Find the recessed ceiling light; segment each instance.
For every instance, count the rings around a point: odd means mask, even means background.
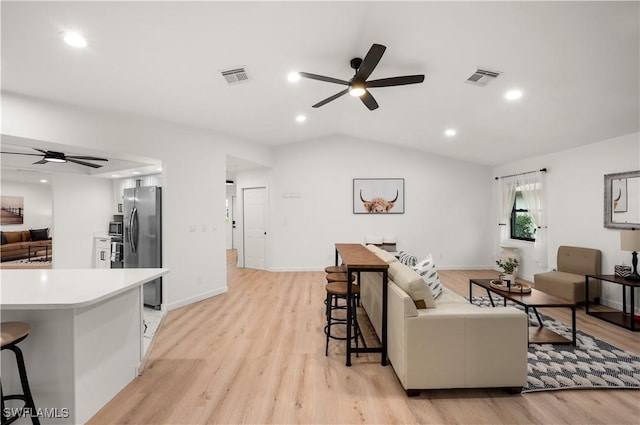
[[[134,171],[130,174],[136,175],[140,175],[142,173],[138,171]]]
[[[305,122],[306,120],[306,116],[302,114],[300,114],[296,116],[296,121],[299,123]]]
[[[80,33],[71,31],[72,32],[65,32],[61,33],[63,40],[69,45],[76,48],[83,48],[87,46],[87,40]]]
[[[116,174],[112,174],[114,175],[111,175],[111,177],[115,178],[120,177],[120,176]]]
[[[301,78],[300,74],[297,72],[290,72],[287,77],[288,81],[293,83],[298,82]]]
[[[515,89],[513,90],[507,91],[504,96],[506,100],[516,100],[521,98],[523,93],[519,90]]]
[[[46,183],[49,181],[45,179],[41,179],[40,181],[39,179],[40,183]]]
[[[445,130],[445,135],[449,137],[452,137],[456,135],[457,133],[455,129],[450,128],[450,129]]]

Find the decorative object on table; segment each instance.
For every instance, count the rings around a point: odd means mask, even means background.
[[[24,198],[20,196],[4,196],[0,196],[0,224],[4,225],[23,224],[24,210]]]
[[[389,178],[391,179],[379,178],[365,179],[356,177],[353,181],[353,214],[404,214],[404,179],[400,178]]]
[[[614,272],[615,276],[620,277],[626,278],[627,277],[632,273],[632,269],[631,266],[625,265],[615,265],[614,268]]]
[[[640,250],[640,231],[628,230],[622,230],[621,233],[621,250],[626,251],[632,251],[632,264],[633,268],[631,273],[625,278],[636,281],[640,281],[640,275],[638,275],[637,270],[638,259],[637,255]]]
[[[502,291],[513,293],[518,293],[522,294],[531,293],[531,286],[527,284],[523,283],[515,283],[507,285],[504,281],[500,280],[491,280],[490,284],[492,288]]]
[[[509,287],[515,284],[515,274],[519,265],[519,261],[514,258],[510,257],[505,260],[504,259],[496,260],[496,264],[501,268],[503,272],[500,276],[500,280],[508,282],[507,285]]]
[[[640,355],[618,348],[577,329],[577,346],[545,344],[530,344],[528,348],[528,362],[527,383],[523,389],[523,393],[538,391],[587,388],[606,389],[619,389],[640,388]],[[559,334],[571,338],[571,326],[540,313],[544,326]],[[488,308],[492,306],[487,296],[473,298],[474,304]],[[530,310],[529,319],[531,325],[537,325],[537,320],[534,313]],[[494,296],[494,305],[501,305],[502,298]],[[521,309],[523,308],[508,300],[506,305]]]

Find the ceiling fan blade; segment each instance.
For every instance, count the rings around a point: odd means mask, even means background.
[[[43,150],[38,148],[31,148],[33,149],[40,152],[44,154],[46,154],[50,151]]]
[[[67,157],[67,161],[94,168],[100,168],[103,166],[101,165],[95,164]]]
[[[423,75],[409,75],[407,76],[402,76],[386,78],[368,81],[364,84],[367,88],[378,87],[384,87],[406,85],[411,84],[422,83],[426,77]]]
[[[33,163],[34,164],[46,164],[49,162],[44,160],[44,159],[42,159],[38,161]]]
[[[0,152],[0,153],[5,154],[25,155],[34,156],[43,156],[40,154],[22,153],[16,152]]]
[[[299,72],[300,76],[305,78],[317,80],[327,82],[339,84],[344,85],[349,85],[348,81],[338,79],[330,77],[322,76],[320,75],[303,72]]]
[[[379,44],[373,44],[365,57],[354,78],[354,80],[361,81],[365,81],[370,75],[376,67],[387,47]]]
[[[108,159],[98,157],[88,156],[80,156],[70,155],[72,156],[67,155],[66,158],[68,159],[70,158],[84,160],[104,161],[108,161]]]
[[[367,91],[365,91],[365,93],[361,96],[360,97],[361,100],[369,110],[374,110],[378,108],[379,106],[377,102],[371,94]]]
[[[349,89],[346,89],[334,95],[319,102],[312,106],[313,108],[317,108],[326,104],[348,93]]]

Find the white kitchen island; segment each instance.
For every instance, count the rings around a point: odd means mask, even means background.
[[[62,269],[40,270],[1,270],[0,275],[0,305],[2,321],[23,321],[31,324],[32,330],[27,339],[19,344],[24,353],[30,385],[37,409],[52,417],[40,417],[41,424],[83,424],[138,375],[138,371],[143,355],[143,284],[168,273],[168,268],[149,269]],[[2,382],[4,394],[21,392],[13,353],[2,351]],[[32,423],[26,417],[15,423]]]

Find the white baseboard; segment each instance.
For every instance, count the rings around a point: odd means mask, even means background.
[[[267,269],[269,270],[266,271],[273,272],[311,272],[324,271],[324,266],[320,268],[314,267],[273,267]]]
[[[228,288],[225,284],[225,286],[212,291],[207,292],[202,294],[175,302],[168,305],[168,311],[170,311],[184,306],[189,305],[202,300],[228,292]]]

